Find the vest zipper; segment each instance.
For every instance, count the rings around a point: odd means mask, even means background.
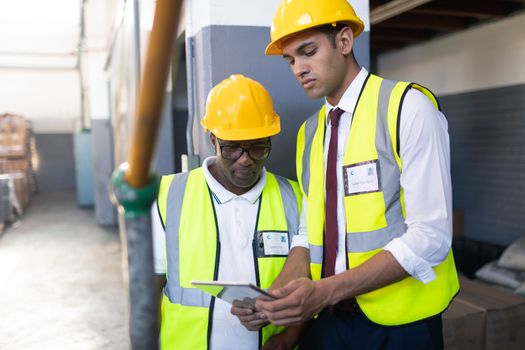
[[[208,185],[208,190],[210,197],[211,202],[214,216],[214,220],[216,229],[216,240],[217,244],[216,249],[216,253],[213,280],[217,280],[218,276],[219,269],[220,253],[220,238],[217,218],[216,211],[214,206],[213,195]],[[210,305],[209,309],[208,318],[207,341],[207,349],[210,350],[210,344],[213,319],[213,314],[215,299],[215,297],[211,297]]]

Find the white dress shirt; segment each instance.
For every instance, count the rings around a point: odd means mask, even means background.
[[[212,192],[213,202],[217,217],[220,243],[220,254],[218,280],[227,281],[244,281],[256,283],[252,242],[254,236],[259,199],[266,182],[266,172],[264,168],[258,181],[249,191],[242,195],[237,195],[225,189],[210,173],[208,167],[215,161],[217,157],[208,157],[203,164],[203,168],[206,181]],[[213,319],[210,346],[212,350],[231,349],[246,349],[254,350],[258,348],[258,332],[248,331],[230,311],[232,305],[216,298],[213,313]],[[155,273],[160,274],[166,273],[166,261],[165,234],[155,204],[152,210],[153,240]]]
[[[404,193],[407,231],[401,236],[392,240],[383,249],[390,251],[397,261],[410,275],[424,283],[431,281],[436,277],[432,267],[444,261],[448,254],[451,244],[452,191],[451,187],[449,138],[447,128],[447,122],[443,114],[437,110],[427,97],[418,90],[410,89],[404,98],[400,118],[400,155],[403,167],[400,180]],[[354,110],[362,87],[368,74],[363,67],[342,97],[337,107],[325,101],[327,115],[332,108],[339,107],[345,111],[341,117],[338,130],[337,179],[338,250],[337,251],[335,272],[340,273],[346,271],[346,224],[344,204],[344,187],[342,170],[345,151]],[[299,234],[293,238],[291,247],[300,246],[308,248],[306,216],[308,202],[303,198],[303,207],[300,221]],[[327,124],[324,145],[325,167],[331,133],[330,120],[327,116]]]

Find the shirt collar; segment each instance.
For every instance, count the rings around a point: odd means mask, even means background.
[[[203,163],[204,176],[209,187],[212,192],[220,204],[225,203],[237,197],[241,197],[247,199],[250,203],[254,204],[260,196],[265,185],[266,181],[266,171],[264,166],[259,179],[256,183],[251,189],[242,195],[238,195],[229,191],[220,184],[213,176],[209,170],[209,166],[215,162],[217,158],[216,156],[212,156],[205,159]]]
[[[337,106],[332,105],[325,99],[326,113],[327,117],[326,119],[328,124],[328,113],[334,108],[338,107],[342,109],[347,113],[353,114],[363,85],[369,73],[365,68],[361,68],[358,74],[347,88]]]

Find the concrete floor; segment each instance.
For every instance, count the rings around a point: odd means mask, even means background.
[[[0,238],[0,350],[51,349],[85,350],[102,349],[129,349],[127,317],[127,297],[123,287],[118,229],[104,229],[96,225],[92,210],[78,209],[73,194],[39,194],[33,200],[17,227],[9,227]]]

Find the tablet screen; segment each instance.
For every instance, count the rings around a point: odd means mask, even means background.
[[[255,298],[262,297],[266,299],[276,299],[266,291],[248,282],[232,282],[210,281],[190,281],[191,284],[209,294],[213,296],[221,299],[229,303],[233,303],[235,301],[240,302],[245,307],[255,309]]]

